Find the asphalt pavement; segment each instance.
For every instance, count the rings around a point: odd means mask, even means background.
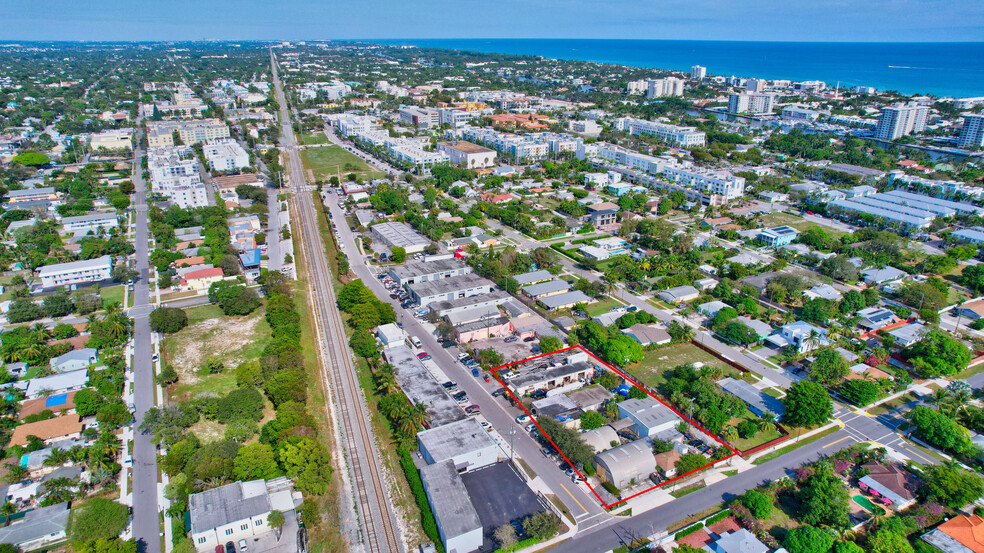
[[[155,393],[154,372],[151,360],[152,354],[151,331],[149,323],[150,299],[149,278],[148,225],[148,206],[146,202],[147,192],[140,161],[144,152],[138,147],[134,153],[134,166],[132,177],[135,186],[134,203],[136,215],[135,238],[136,269],[139,275],[134,284],[134,309],[130,312],[134,319],[133,346],[134,395],[135,421],[132,474],[133,491],[131,504],[133,512],[132,533],[137,540],[141,553],[161,553],[158,495],[157,448],[150,442],[150,435],[138,431],[147,411],[155,405]],[[140,144],[141,132],[139,119],[136,123],[137,130],[136,143]]]

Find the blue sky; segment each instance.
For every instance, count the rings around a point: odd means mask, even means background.
[[[221,39],[225,40],[389,38],[614,38],[721,40],[894,42],[984,40],[984,9],[980,0],[492,0],[239,0],[0,0],[0,40],[175,40]]]

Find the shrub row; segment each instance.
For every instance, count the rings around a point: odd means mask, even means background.
[[[413,462],[410,452],[406,448],[397,448],[401,466],[404,472],[409,486],[415,498],[417,505],[421,512],[421,520],[423,529],[429,538],[433,541],[440,552],[444,553],[443,545],[441,542],[435,519],[430,507],[424,488],[417,469]]]

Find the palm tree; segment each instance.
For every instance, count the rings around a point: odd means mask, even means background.
[[[768,433],[772,432],[776,430],[776,422],[775,415],[767,412],[760,418],[758,424],[761,431]]]
[[[68,460],[68,453],[61,448],[55,447],[51,451],[48,457],[43,460],[43,465],[51,467],[62,465],[66,461]]]
[[[733,442],[738,439],[739,435],[736,427],[728,425],[721,429],[720,436],[728,442]]]
[[[52,334],[50,330],[42,323],[36,322],[30,327],[35,337],[42,342],[43,342],[50,338]]]
[[[4,518],[4,526],[9,525],[10,520],[10,516],[17,512],[17,507],[11,502],[7,500],[0,508],[0,513]]]
[[[931,396],[928,401],[933,404],[935,404],[938,412],[943,413],[943,409],[949,400],[949,396],[948,392],[944,389],[936,389]]]
[[[972,395],[970,391],[966,389],[959,389],[953,392],[950,392],[949,403],[952,410],[951,413],[953,417],[956,417],[965,411],[969,404],[972,398]]]
[[[7,472],[4,476],[4,480],[9,484],[17,483],[28,477],[28,470],[20,464],[15,462],[7,463]]]
[[[377,390],[384,395],[388,395],[395,392],[399,389],[398,384],[395,377],[395,373],[391,370],[387,371],[381,369],[377,375],[376,379],[377,383]]]

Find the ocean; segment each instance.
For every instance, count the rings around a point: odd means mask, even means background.
[[[586,39],[380,39],[366,42],[522,55],[535,55],[557,59],[576,60],[683,71],[688,71],[692,65],[705,65],[709,74],[750,78],[802,80],[823,80],[830,86],[852,87],[858,85],[871,86],[879,90],[894,90],[907,94],[930,94],[941,97],[963,97],[984,96],[984,42],[964,43],[830,43],[808,42],[754,42]]]

